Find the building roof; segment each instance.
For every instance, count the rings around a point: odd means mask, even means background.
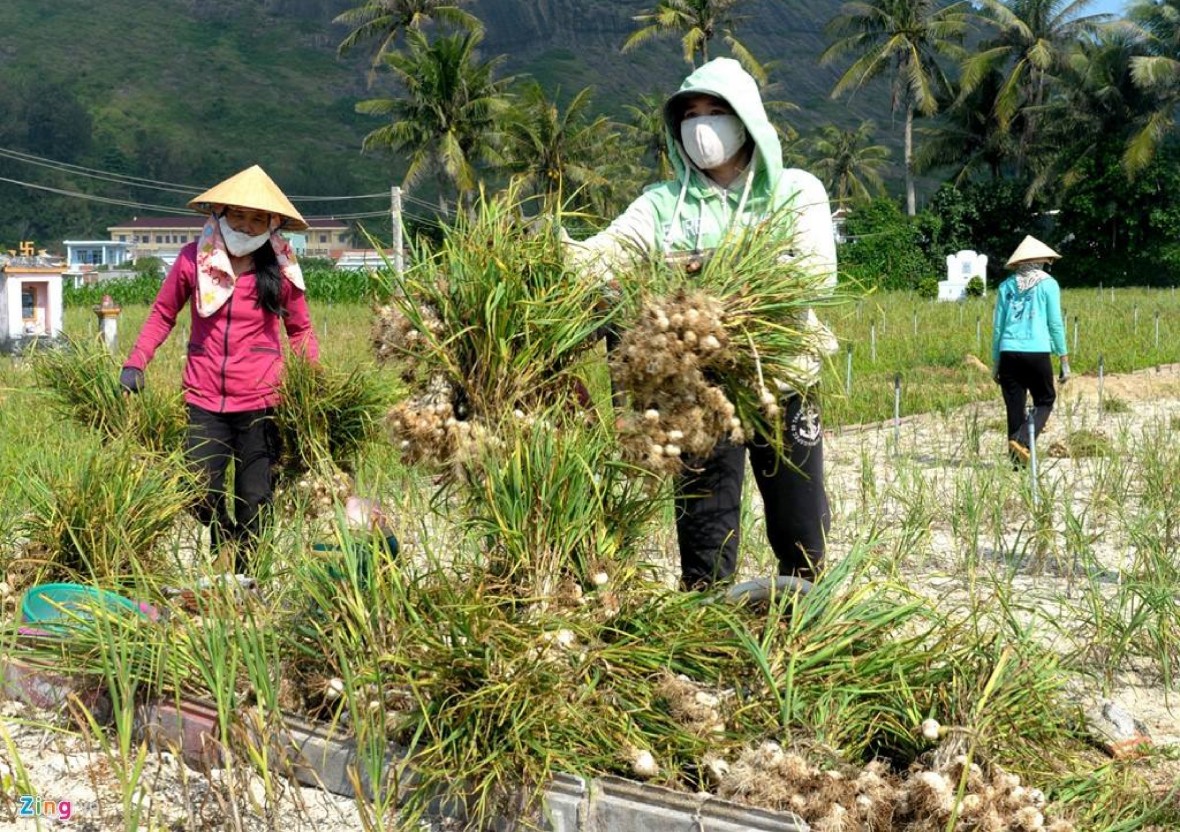
[[[380,250],[374,249],[344,249],[339,256],[342,259],[347,257],[351,258],[366,259],[379,259],[383,255],[392,257],[394,252],[393,248],[385,248]]]
[[[59,274],[63,271],[64,267],[59,258],[38,255],[36,256],[28,256],[6,257],[0,265],[0,271],[24,273],[46,273]]]
[[[204,225],[205,215],[194,214],[187,216],[150,217],[134,217],[129,221],[108,227],[108,231],[119,229],[198,229]],[[327,218],[307,218],[309,229],[314,230],[346,230],[349,226],[344,222],[339,220]]]
[[[352,269],[369,267],[380,268],[390,262],[393,257],[393,249],[376,250],[372,249],[349,249],[341,253],[335,260],[335,267],[339,269]]]
[[[108,240],[64,240],[63,244],[67,246],[103,246],[126,247],[131,247],[131,243]]]

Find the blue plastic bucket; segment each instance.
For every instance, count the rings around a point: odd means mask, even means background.
[[[33,587],[25,592],[21,605],[21,621],[28,629],[53,631],[62,629],[64,625],[92,618],[95,610],[107,611],[117,615],[136,616],[149,620],[155,620],[157,616],[156,609],[149,604],[137,602],[113,592],[90,586],[72,583],[53,583]]]

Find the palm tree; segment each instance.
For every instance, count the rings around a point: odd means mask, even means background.
[[[568,187],[583,189],[591,204],[601,208],[601,200],[595,197],[595,192],[608,187],[612,181],[610,159],[615,155],[618,138],[607,116],[588,117],[593,91],[586,87],[575,95],[563,112],[556,102],[549,99],[538,82],[532,81],[525,87],[519,104],[504,121],[498,158],[500,165],[525,191],[544,197],[547,207],[562,205],[564,190]],[[561,97],[559,89],[553,99]]]
[[[680,34],[684,60],[692,67],[696,68],[698,53],[702,63],[709,61],[709,41],[719,34],[733,55],[760,84],[766,84],[767,71],[733,32],[741,18],[733,15],[733,9],[744,0],[659,0],[655,8],[634,16],[633,20],[643,25],[629,36],[623,45],[622,51],[626,52],[655,38],[673,34]]]
[[[1065,61],[1057,83],[1057,92],[1044,109],[1044,129],[1035,149],[1036,174],[1031,187],[1035,192],[1055,185],[1067,190],[1085,178],[1085,171],[1106,155],[1112,142],[1123,147],[1123,166],[1134,172],[1151,160],[1151,153],[1135,142],[1141,140],[1144,113],[1150,119],[1157,100],[1135,82],[1133,64],[1142,53],[1142,32],[1127,26],[1106,27],[1099,38],[1084,40]],[[1130,160],[1129,154],[1145,154]]]
[[[1017,158],[1018,149],[1012,133],[1002,128],[997,119],[995,101],[1004,80],[999,72],[993,70],[981,78],[971,91],[945,103],[935,125],[922,131],[924,138],[914,160],[915,172],[924,172],[938,168],[950,168],[956,188],[985,172],[993,182],[1003,178],[1005,171]]]
[[[835,39],[820,57],[823,64],[850,53],[857,57],[837,82],[831,95],[835,98],[887,73],[891,75],[893,111],[904,111],[904,157],[907,212],[912,216],[917,212],[913,176],[913,119],[916,111],[928,116],[938,111],[937,91],[951,87],[937,58],[944,56],[958,62],[966,55],[960,44],[975,16],[966,0],[957,0],[945,6],[936,0],[851,0],[841,7],[841,13],[828,24],[828,33]]]
[[[430,43],[418,29],[407,32],[407,51],[386,54],[385,64],[393,72],[405,92],[402,98],[365,100],[356,105],[357,112],[388,117],[390,122],[365,135],[363,149],[386,148],[409,155],[410,161],[403,184],[408,189],[431,171],[439,177],[440,186],[453,185],[461,201],[476,188],[475,163],[489,156],[494,139],[496,117],[506,109],[505,88],[511,79],[495,79],[495,73],[504,56],[485,61],[477,60],[475,50],[483,35],[471,32],[444,36]],[[440,205],[445,208],[440,191]]]
[[[371,62],[370,80],[399,35],[421,29],[432,21],[444,23],[474,32],[482,32],[482,24],[475,16],[459,8],[466,0],[365,0],[362,5],[342,12],[332,22],[351,26],[351,31],[338,46],[338,54],[343,55],[361,42],[377,39],[378,45]]]
[[[1180,0],[1138,0],[1130,8],[1128,18],[1140,27],[1144,36],[1143,53],[1131,59],[1132,76],[1137,86],[1155,97],[1155,103],[1148,114],[1143,125],[1132,138],[1124,155],[1124,163],[1131,172],[1139,171],[1150,162],[1163,139],[1174,129],[1180,97]]]
[[[1062,69],[1066,57],[1082,39],[1092,37],[1101,25],[1112,18],[1106,14],[1085,15],[1085,11],[1095,0],[978,0],[999,29],[998,36],[984,44],[982,49],[964,60],[961,81],[962,94],[968,95],[993,72],[1001,72],[1002,80],[994,96],[995,115],[1001,130],[1009,130],[1019,115],[1021,123],[1019,133],[1022,156],[1034,139],[1037,128],[1036,111],[1047,102],[1051,76]]]
[[[889,149],[881,145],[871,144],[876,125],[873,121],[863,121],[856,129],[842,130],[832,125],[824,125],[811,143],[810,168],[823,182],[837,203],[866,201],[885,192],[881,172],[888,164]]]
[[[799,105],[789,101],[778,99],[772,99],[768,96],[779,86],[776,82],[763,89],[765,110],[772,122],[784,151],[784,160],[786,159],[787,147],[799,141],[800,137],[799,133],[787,119],[787,113],[801,111]]]
[[[628,121],[622,125],[623,134],[631,146],[635,148],[640,159],[653,161],[658,179],[668,179],[674,176],[669,156],[663,112],[663,98],[650,93],[641,95],[638,105],[629,105],[625,107],[629,115]]]

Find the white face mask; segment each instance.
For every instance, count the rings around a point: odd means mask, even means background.
[[[224,216],[218,218],[221,235],[230,254],[237,257],[241,257],[252,253],[269,240],[271,232],[269,230],[258,235],[251,235],[234,230],[229,224]]]
[[[747,136],[744,124],[738,116],[733,114],[720,114],[694,117],[682,121],[680,130],[682,143],[686,153],[692,162],[702,170],[709,170],[719,166],[732,158],[746,144]]]

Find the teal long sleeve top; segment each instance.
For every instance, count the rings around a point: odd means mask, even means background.
[[[1046,277],[1024,292],[1019,291],[1016,275],[1012,275],[1005,280],[998,291],[994,315],[992,354],[993,367],[998,362],[1000,353],[1005,351],[1039,353],[1050,352],[1058,356],[1068,354],[1060,298],[1060,287],[1052,277]]]

